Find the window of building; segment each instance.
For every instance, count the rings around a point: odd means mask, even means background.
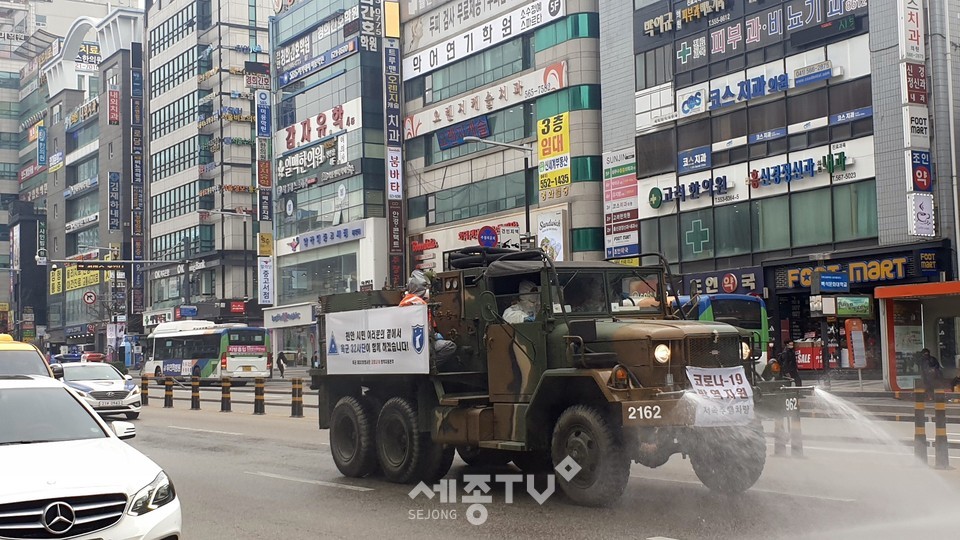
[[[832,85],[828,87],[829,97],[829,115],[837,114],[850,111],[861,108],[871,106],[872,102],[871,81],[871,77],[863,77],[853,81]]]
[[[66,202],[64,221],[69,222],[91,216],[100,211],[99,193],[95,190],[89,193],[72,200]]]
[[[751,229],[749,203],[745,202],[714,207],[715,224],[714,229],[716,234],[715,249],[716,257],[725,257],[751,253],[751,236],[746,232]]]
[[[154,98],[186,81],[197,77],[200,56],[202,48],[198,46],[191,48],[150,72],[150,97]]]
[[[47,19],[46,15],[41,15],[37,14],[35,18],[37,27],[40,28],[46,27],[47,23]]]
[[[17,180],[19,177],[19,172],[20,168],[19,164],[15,163],[0,163],[0,179],[9,180]]]
[[[197,120],[198,106],[198,101],[202,94],[209,94],[209,91],[196,91],[191,93],[155,111],[150,113],[151,121],[150,126],[152,138],[159,138]],[[209,107],[211,114],[213,107]]]
[[[0,149],[9,149],[16,150],[20,148],[19,137],[20,139],[20,134],[18,133],[0,132]]]
[[[510,143],[534,136],[534,123],[531,119],[533,112],[531,103],[522,104],[487,115],[491,133],[488,140]],[[425,157],[425,165],[432,165],[463,156],[482,150],[487,150],[489,146],[478,143],[467,143],[444,150],[440,149],[436,134],[428,134],[424,136],[429,142]]]
[[[315,301],[318,296],[344,292],[354,292],[358,290],[357,271],[357,253],[352,253],[318,260],[310,254],[300,254],[285,258],[295,263],[281,266],[278,273],[278,302],[285,304],[309,301]]]
[[[569,40],[583,38],[599,38],[599,13],[575,13],[537,30],[535,34],[536,51],[540,52]]]
[[[874,180],[838,185],[833,187],[833,211],[835,240],[839,242],[878,237],[878,225],[876,184]]]
[[[741,109],[728,113],[712,117],[711,121],[714,141],[724,141],[748,135],[747,134],[747,109]]]
[[[680,215],[680,235],[681,255],[683,261],[693,261],[714,258],[715,231],[713,225],[713,208],[706,208],[691,212],[685,212]]]
[[[675,171],[677,162],[676,130],[672,128],[636,137],[636,146],[637,168],[638,177],[642,177]]]
[[[412,220],[425,217],[427,213],[427,198],[426,194],[421,196],[407,198],[407,218]]]
[[[19,196],[16,194],[0,194],[0,210],[8,210],[11,202],[19,200]],[[6,241],[8,237],[0,236],[0,241]]]
[[[52,121],[53,125],[59,124],[62,120],[63,110],[63,106],[61,101],[51,107],[52,113]]]
[[[451,222],[485,215],[524,206],[524,171],[518,171],[513,173],[443,190],[427,195],[427,224],[431,225]]]
[[[66,150],[68,153],[82,147],[99,139],[101,133],[99,122],[90,122],[79,129],[75,131],[68,133],[67,146]]]
[[[694,148],[711,145],[714,139],[711,138],[711,118],[705,118],[700,120],[677,126],[677,133],[678,143],[685,149]]]
[[[426,104],[437,102],[484,86],[532,67],[534,55],[531,36],[525,36],[502,44],[447,66],[418,79],[424,82],[422,92],[406,95],[411,96],[424,95]]]
[[[279,197],[277,203],[280,208],[284,208],[289,200],[297,210],[289,217],[284,212],[274,217],[277,236],[282,238],[304,233],[325,227],[334,226],[371,217],[373,206],[383,204],[383,190],[364,189],[364,180],[371,181],[372,177],[369,173],[363,176],[356,176],[286,194]],[[340,198],[338,189],[342,184],[346,189],[346,198]]]
[[[659,241],[659,219],[647,219],[639,222],[639,248],[640,252],[660,252]]]
[[[200,153],[197,149],[209,141],[209,137],[196,136],[174,144],[167,148],[158,151],[151,154],[151,172],[150,176],[151,182],[155,182],[174,174],[197,166]]]
[[[827,88],[822,88],[817,90],[787,97],[787,124],[791,125],[814,119],[827,117],[829,113]]]
[[[207,179],[200,179],[158,194],[151,197],[151,223],[155,224],[179,216],[201,210],[210,210],[214,208],[214,200],[213,193],[208,196],[200,197],[199,192],[213,185],[213,180]]]
[[[18,72],[12,72],[0,71],[0,88],[7,88],[12,89],[19,90],[20,86],[20,77]]]
[[[212,252],[215,248],[214,235],[214,225],[199,225],[155,237],[151,241],[152,252],[150,258],[157,260],[174,260],[191,258],[199,254]]]
[[[636,87],[637,91],[667,83],[672,81],[673,73],[673,43],[635,55],[635,67]]]
[[[791,226],[789,196],[784,196],[761,199],[751,201],[752,217],[752,242],[753,250],[757,252],[789,248],[791,244],[790,230]]]
[[[787,123],[786,118],[786,101],[782,99],[759,105],[752,106],[748,108],[749,123],[749,133],[754,134],[761,133],[772,129],[786,127]]]
[[[832,243],[833,237],[833,220],[830,188],[826,188],[792,194],[790,198],[790,217],[793,241],[793,247],[809,246]]]
[[[661,252],[669,263],[674,263],[679,262],[678,227],[678,215],[671,215],[661,218],[660,225],[660,244]]]
[[[196,3],[192,2],[185,7],[152,29],[149,34],[151,55],[156,55],[195,31]]]
[[[0,118],[17,119],[19,118],[20,110],[20,106],[18,102],[0,102]]]
[[[561,90],[538,98],[536,103],[538,119],[546,118],[563,112],[581,110],[597,110],[601,109],[600,85],[580,85]]]

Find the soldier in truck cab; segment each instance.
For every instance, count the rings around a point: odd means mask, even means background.
[[[503,312],[503,318],[507,323],[514,324],[534,321],[540,306],[539,288],[531,281],[525,280],[520,283],[518,291],[519,292],[517,300]]]
[[[401,307],[419,305],[427,305],[429,298],[429,281],[421,271],[415,270],[411,275],[408,281],[405,295],[398,305]],[[444,339],[437,329],[432,313],[428,307],[428,333],[432,348],[432,353],[438,366],[454,356],[457,348],[455,343]]]

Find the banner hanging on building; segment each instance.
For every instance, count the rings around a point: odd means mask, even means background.
[[[631,148],[625,150],[603,153],[603,189],[605,238],[605,254],[608,259],[633,256],[639,254],[639,227],[638,216],[639,210],[638,187],[636,175],[636,166],[635,149]]]
[[[571,183],[570,150],[569,111],[543,119],[538,122],[538,140],[539,186],[541,190],[553,188]]]
[[[257,272],[259,305],[273,305],[274,301],[274,291],[273,260],[269,257],[258,257],[258,274]]]

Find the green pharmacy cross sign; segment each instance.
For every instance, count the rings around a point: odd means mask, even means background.
[[[655,209],[659,209],[663,202],[663,194],[659,187],[653,187],[649,193],[648,200],[651,207]]]
[[[704,249],[704,246],[710,242],[710,232],[709,228],[704,228],[701,220],[700,219],[692,221],[690,230],[685,231],[685,243],[693,248],[693,253],[698,254],[702,253]]]

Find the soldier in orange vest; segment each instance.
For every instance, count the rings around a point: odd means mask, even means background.
[[[415,270],[408,281],[405,295],[398,305],[402,307],[416,305],[426,305],[429,298],[429,281],[421,270]],[[428,309],[429,338],[431,343],[436,363],[439,366],[454,356],[456,352],[456,344],[444,338],[437,330],[431,311]]]

